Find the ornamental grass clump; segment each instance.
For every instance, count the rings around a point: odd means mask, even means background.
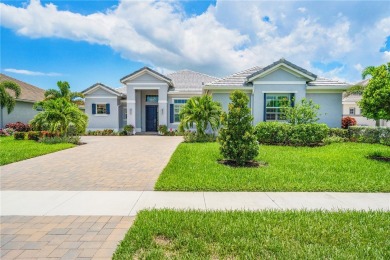
[[[235,91],[230,95],[231,102],[228,107],[228,113],[223,113],[221,119],[222,127],[219,132],[218,142],[220,143],[220,151],[224,159],[231,162],[230,165],[243,166],[253,163],[253,161],[259,153],[259,145],[256,137],[254,133],[254,128],[252,124],[253,117],[248,106],[249,98],[243,91]]]

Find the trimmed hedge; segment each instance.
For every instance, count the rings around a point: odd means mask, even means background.
[[[24,132],[14,132],[14,139],[17,140],[24,140],[26,135],[26,133]]]
[[[29,131],[27,134],[27,139],[30,140],[38,141],[41,136],[41,132],[39,131]]]
[[[310,146],[322,144],[322,140],[328,136],[329,130],[328,126],[325,124],[312,123],[310,124],[303,124],[293,125],[285,123],[277,122],[262,122],[257,124],[255,128],[256,135],[259,143],[266,144],[292,145],[295,146]]]
[[[390,128],[388,127],[365,127],[353,126],[349,128],[350,136],[350,140],[352,141],[366,143],[379,143],[390,146]]]

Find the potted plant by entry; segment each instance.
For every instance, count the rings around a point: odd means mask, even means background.
[[[124,127],[124,131],[126,131],[127,135],[133,135],[134,126],[132,125],[125,125]]]

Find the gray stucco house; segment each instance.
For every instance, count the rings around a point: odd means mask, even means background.
[[[254,67],[231,75],[224,78],[219,78],[188,70],[184,70],[166,75],[161,74],[147,67],[142,68],[124,77],[120,81],[124,87],[114,89],[100,83],[95,84],[83,91],[85,95],[85,111],[89,117],[89,123],[88,130],[114,129],[118,131],[126,124],[132,124],[135,128],[135,132],[156,132],[158,125],[166,125],[170,128],[174,129],[178,128],[180,107],[184,105],[188,99],[193,96],[205,94],[211,95],[215,101],[220,102],[226,111],[230,101],[229,96],[231,92],[238,89],[246,92],[250,100],[250,105],[254,119],[254,124],[264,121],[279,121],[281,112],[277,101],[285,98],[299,100],[303,98],[311,99],[320,106],[320,121],[332,127],[340,127],[343,112],[342,107],[342,93],[349,87],[347,83],[341,82],[320,77],[284,59],[281,59],[268,66],[264,67]]]
[[[6,124],[16,122],[29,123],[39,111],[32,108],[35,102],[43,100],[44,96],[45,90],[3,74],[0,73],[0,82],[5,81],[10,81],[15,83],[19,85],[21,89],[21,94],[16,100],[16,104],[14,109],[9,115],[6,108],[0,109],[0,128],[4,128]],[[15,92],[7,90],[11,95],[15,96]]]

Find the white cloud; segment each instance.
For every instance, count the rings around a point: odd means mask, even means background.
[[[282,4],[262,1],[217,1],[215,7],[211,6],[201,15],[187,16],[179,1],[121,1],[117,6],[106,11],[85,15],[60,10],[53,4],[42,5],[38,0],[32,0],[29,4],[21,8],[0,3],[2,12],[1,25],[15,30],[18,34],[32,38],[55,37],[109,46],[127,59],[140,61],[163,71],[170,71],[187,68],[211,74],[224,75],[255,65],[264,66],[282,57],[320,75],[324,72],[312,66],[313,62],[318,61],[325,63],[336,61],[343,63],[342,68],[326,73],[331,76],[353,80],[359,76],[354,65],[366,66],[373,65],[389,58],[389,53],[379,53],[378,49],[383,45],[384,37],[390,34],[390,16],[379,18],[375,24],[363,24],[361,17],[349,17],[341,10],[335,11],[333,17],[309,14],[306,7],[300,6],[300,2],[287,1]],[[263,21],[265,16],[270,18],[270,24]],[[332,1],[332,6],[339,3]]]
[[[363,71],[364,67],[359,63],[358,63],[354,65],[354,68],[360,73]]]
[[[62,76],[62,74],[53,72],[46,73],[44,72],[34,71],[21,69],[7,68],[3,70],[11,73],[13,73],[26,75],[33,76]]]

